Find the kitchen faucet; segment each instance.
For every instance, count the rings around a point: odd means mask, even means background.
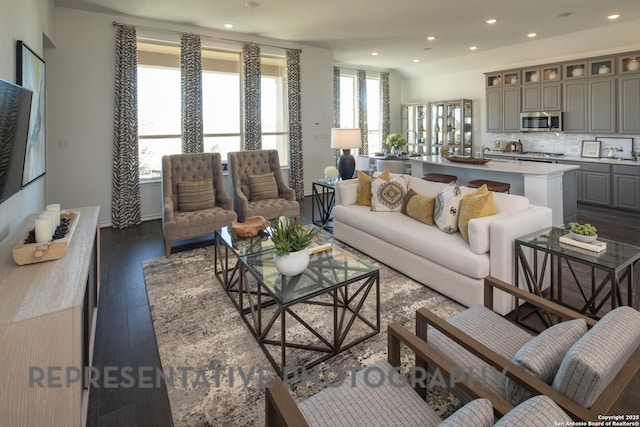
[[[490,148],[484,145],[481,147],[481,151],[480,154],[481,152],[480,158],[483,159],[484,157],[484,152],[486,151],[490,151]]]

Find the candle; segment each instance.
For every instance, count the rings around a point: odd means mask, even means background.
[[[50,219],[50,227],[51,235],[52,237],[55,232],[56,228],[55,221],[55,216],[54,212],[50,211],[44,211],[40,214],[39,219],[48,218]]]
[[[45,210],[54,212],[55,216],[55,227],[57,228],[60,224],[60,204],[50,204],[46,206]]]
[[[35,238],[37,243],[45,243],[51,240],[52,236],[51,229],[51,219],[48,215],[46,218],[41,217],[35,220]]]

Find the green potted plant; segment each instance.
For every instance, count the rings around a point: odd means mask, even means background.
[[[570,230],[570,234],[572,239],[584,242],[591,242],[596,240],[598,236],[596,227],[588,223],[582,224],[575,222],[569,222]]]
[[[307,248],[320,229],[315,227],[307,227],[297,221],[293,218],[280,217],[274,226],[271,227],[270,234],[275,247],[274,262],[277,270],[285,276],[294,276],[303,272],[306,268],[309,262],[309,256]]]
[[[636,161],[640,159],[640,151],[632,151],[631,153],[633,160],[637,160]]]
[[[400,153],[402,149],[407,143],[406,139],[399,133],[395,133],[393,134],[389,134],[386,139],[386,144],[391,148],[393,153],[401,154]]]

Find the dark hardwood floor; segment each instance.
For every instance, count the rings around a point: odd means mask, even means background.
[[[164,256],[164,245],[160,220],[146,222],[139,226],[121,230],[106,228],[101,230],[101,285],[93,360],[93,366],[103,373],[111,367],[119,368],[130,367],[136,372],[137,368],[152,369],[161,367],[141,266],[142,261]],[[90,393],[87,426],[172,426],[172,421],[166,387],[161,383],[159,387],[144,388],[138,387],[92,388]],[[579,205],[578,217],[579,222],[590,222],[598,227],[601,236],[640,246],[640,223],[638,214],[609,209]],[[621,410],[632,408],[637,414],[640,397],[640,383],[637,379],[620,404]],[[210,239],[196,239],[174,247],[173,253],[211,244]],[[301,204],[301,215],[306,223],[311,222],[311,200],[308,196]]]

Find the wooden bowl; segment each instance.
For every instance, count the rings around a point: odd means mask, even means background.
[[[248,217],[245,222],[232,221],[231,228],[235,234],[241,237],[251,237],[255,236],[262,230],[263,230],[269,226],[269,222],[265,218],[261,216],[254,216],[252,217]]]

